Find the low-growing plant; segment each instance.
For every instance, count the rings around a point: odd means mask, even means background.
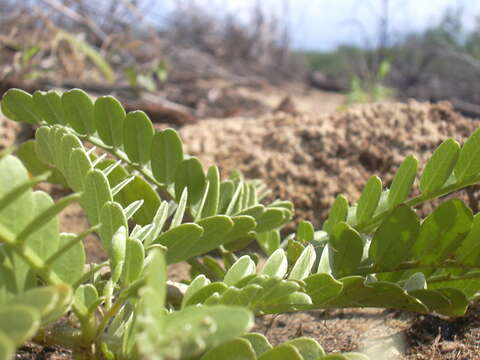
[[[221,181],[216,165],[205,171],[197,158],[184,154],[181,139],[173,129],[156,131],[145,113],[137,111],[126,114],[120,103],[109,95],[92,101],[82,90],[74,89],[64,93],[36,91],[33,95],[13,88],[4,95],[1,104],[2,113],[13,120],[38,126],[34,139],[0,155],[0,359],[10,359],[18,346],[29,340],[70,349],[77,359],[212,359],[269,360],[368,359],[360,353],[327,354],[314,339],[300,337],[273,348],[262,334],[250,333],[255,315],[346,307],[381,307],[452,316],[464,315],[469,301],[480,296],[480,215],[474,214],[459,198],[445,201],[423,220],[416,215],[415,206],[480,182],[480,130],[475,131],[462,147],[450,138],[441,144],[424,167],[419,182],[419,195],[409,198],[417,175],[418,161],[409,155],[399,168],[388,190],[375,175],[368,181],[357,203],[352,206],[342,194],[336,198],[322,230],[315,230],[309,221],[300,222],[295,233],[283,238],[280,230],[292,218],[293,206],[287,201],[265,202],[266,189],[260,182],[246,180],[237,172]],[[80,203],[92,227],[79,234],[60,233],[57,215],[74,201]],[[83,238],[96,233],[107,255],[106,262],[86,264]],[[167,265],[184,261],[191,265],[191,281],[181,284],[167,280]],[[70,188],[72,193],[54,202],[48,194],[34,189],[41,182],[59,183]],[[263,263],[255,253],[239,256],[255,240],[267,259]]]
[[[394,89],[383,85],[384,80],[390,71],[390,61],[384,60],[380,65],[376,73],[371,74],[364,80],[355,75],[352,78],[349,92],[346,95],[346,102],[348,105],[353,104],[358,104],[382,101],[390,100],[394,97],[395,93]]]

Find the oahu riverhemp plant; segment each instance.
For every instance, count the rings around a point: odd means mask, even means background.
[[[446,200],[423,220],[416,215],[415,206],[480,182],[480,130],[475,131],[462,147],[452,139],[444,141],[433,154],[420,176],[419,195],[409,198],[417,173],[418,162],[414,156],[405,158],[388,190],[375,175],[368,181],[357,203],[351,206],[343,195],[337,196],[322,230],[315,230],[310,222],[301,221],[296,232],[281,240],[280,230],[290,219],[294,209],[289,201],[264,202],[267,189],[259,182],[245,180],[238,172],[221,181],[216,165],[205,172],[198,160],[183,153],[181,140],[174,130],[155,131],[149,118],[141,110],[126,114],[120,103],[109,95],[92,101],[84,91],[75,89],[62,93],[37,91],[33,95],[13,88],[3,95],[1,110],[10,119],[38,126],[34,139],[0,154],[0,360],[12,358],[17,347],[28,341],[71,349],[75,359],[201,359],[269,360],[368,359],[360,353],[327,354],[315,340],[303,337],[272,347],[263,335],[249,332],[255,315],[344,307],[380,307],[451,316],[464,315],[470,300],[480,297],[480,218],[459,199]],[[92,227],[79,234],[60,233],[57,214],[74,201],[81,204]],[[91,233],[97,234],[109,259],[101,264],[86,264],[82,240]],[[192,281],[187,285],[167,281],[166,266],[183,261],[190,262]],[[72,193],[54,202],[48,194],[33,189],[41,182],[59,183],[70,188]],[[255,240],[268,258],[261,266],[256,255],[236,255]],[[214,251],[221,257],[220,262],[208,254]]]

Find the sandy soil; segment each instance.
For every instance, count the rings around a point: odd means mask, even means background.
[[[310,220],[318,226],[322,223],[335,196],[340,193],[346,194],[352,203],[357,201],[363,187],[370,176],[377,175],[388,185],[401,162],[408,154],[415,154],[423,165],[437,146],[449,136],[463,142],[476,128],[480,122],[465,118],[454,112],[449,103],[428,104],[412,101],[408,103],[390,103],[356,106],[346,111],[336,112],[323,115],[307,114],[294,115],[283,113],[274,113],[255,118],[212,119],[183,127],[180,132],[188,152],[199,157],[205,165],[216,164],[220,166],[222,173],[226,175],[235,169],[239,169],[249,178],[262,178],[273,191],[273,197],[291,200],[296,204],[297,218]],[[475,209],[478,197],[474,195],[471,204]]]

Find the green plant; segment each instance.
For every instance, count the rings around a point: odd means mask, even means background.
[[[346,198],[338,195],[322,230],[317,230],[307,221],[300,222],[295,233],[282,238],[280,230],[290,219],[293,211],[292,203],[278,200],[264,205],[265,187],[258,181],[247,181],[237,172],[221,182],[217,166],[211,166],[205,174],[198,160],[183,153],[182,144],[174,129],[156,132],[147,116],[138,110],[127,114],[113,97],[100,97],[94,103],[78,88],[64,93],[36,92],[32,95],[12,88],[2,98],[1,111],[13,120],[39,125],[34,140],[23,144],[13,156],[3,152],[0,163],[0,358],[10,358],[16,347],[28,339],[72,349],[76,358],[135,359],[215,359],[230,358],[250,360],[289,359],[366,359],[359,353],[326,355],[320,345],[310,338],[299,338],[273,348],[261,334],[248,333],[254,315],[343,307],[384,307],[451,316],[463,315],[470,300],[480,297],[480,219],[459,199],[445,201],[422,221],[414,211],[415,206],[480,182],[479,129],[461,146],[451,138],[440,145],[426,165],[419,180],[420,195],[408,199],[417,174],[417,160],[411,155],[402,163],[389,189],[384,190],[381,180],[374,175],[367,183],[357,204],[350,206]],[[80,202],[92,227],[77,235],[60,233],[56,214],[73,202]],[[82,238],[96,232],[109,258],[105,263],[86,265]],[[166,266],[181,261],[190,262],[192,281],[185,285],[167,281]],[[31,190],[42,181],[66,184],[74,192],[54,203],[47,193]],[[254,240],[269,258],[261,265],[256,253],[237,257],[237,252],[247,247]],[[215,250],[217,259],[208,254]]]
[[[168,63],[164,60],[160,60],[155,62],[148,71],[141,73],[138,72],[136,68],[132,65],[125,68],[124,71],[125,76],[129,83],[131,87],[136,88],[142,87],[149,91],[153,91],[158,90],[157,80],[161,83],[165,83],[168,79]]]
[[[390,99],[394,96],[394,90],[381,84],[390,71],[390,61],[384,60],[380,65],[376,73],[370,81],[363,81],[356,75],[352,77],[350,91],[348,92],[346,100],[347,104],[366,103],[378,101],[384,101]]]

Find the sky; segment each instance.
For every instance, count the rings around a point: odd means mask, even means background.
[[[349,44],[364,46],[375,41],[377,32],[382,0],[194,0],[198,4],[206,7],[219,14],[233,14],[241,18],[248,15],[248,11],[258,1],[267,9],[283,17],[288,8],[286,19],[289,23],[291,29],[293,49],[326,51],[335,49],[338,45]],[[389,0],[389,13],[390,17],[389,28],[392,40],[410,32],[421,31],[439,22],[447,9],[463,8],[463,22],[468,29],[475,25],[475,16],[480,16],[480,0]],[[175,3],[182,0],[160,0],[163,14],[165,9],[171,9]]]

